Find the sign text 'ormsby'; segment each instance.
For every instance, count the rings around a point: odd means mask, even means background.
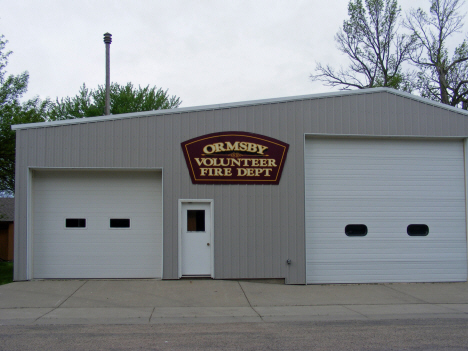
[[[289,145],[276,139],[257,134],[242,132],[223,132],[205,135],[183,142],[182,147],[193,184],[278,184],[286,158]]]

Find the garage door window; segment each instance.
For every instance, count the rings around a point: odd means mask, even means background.
[[[345,234],[350,237],[362,237],[367,235],[368,230],[366,225],[362,224],[350,224],[345,227]]]
[[[427,225],[423,224],[409,224],[407,228],[407,234],[410,236],[427,236],[429,233],[429,229]]]
[[[84,218],[66,218],[65,223],[65,227],[68,228],[86,228],[86,219]]]
[[[117,219],[110,219],[110,228],[130,228],[130,219],[124,219],[121,218]]]

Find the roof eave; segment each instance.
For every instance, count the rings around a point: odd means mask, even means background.
[[[57,121],[11,125],[12,130],[38,128],[87,123],[92,123],[104,121],[162,115],[171,114],[176,114],[192,112],[208,111],[238,107],[245,107],[255,105],[260,105],[274,103],[282,103],[295,101],[316,99],[352,95],[371,94],[381,92],[386,92],[431,105],[458,113],[463,114],[468,116],[468,111],[464,110],[404,92],[389,88],[382,87],[380,88],[375,88],[352,90],[295,96],[256,100],[228,103],[171,109],[147,111],[96,117],[70,119]]]

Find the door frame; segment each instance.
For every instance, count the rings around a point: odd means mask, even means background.
[[[179,199],[178,202],[178,277],[181,278],[182,276],[182,237],[183,225],[182,221],[183,215],[183,204],[210,204],[210,209],[211,219],[209,225],[211,226],[210,241],[210,274],[212,278],[215,278],[214,269],[214,203],[213,199]]]

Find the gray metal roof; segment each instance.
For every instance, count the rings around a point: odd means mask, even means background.
[[[80,118],[57,121],[33,123],[13,125],[12,130],[49,127],[62,125],[66,125],[104,121],[111,120],[144,117],[171,114],[175,114],[191,112],[215,110],[266,104],[288,102],[302,100],[307,100],[350,95],[354,95],[371,94],[381,92],[387,92],[427,104],[435,106],[468,116],[468,111],[457,108],[404,92],[388,88],[373,88],[369,89],[364,89],[305,95],[267,99],[209,105],[190,107],[171,109],[147,111],[113,115],[85,118]]]
[[[10,221],[14,221],[15,198],[0,198],[0,222]]]

